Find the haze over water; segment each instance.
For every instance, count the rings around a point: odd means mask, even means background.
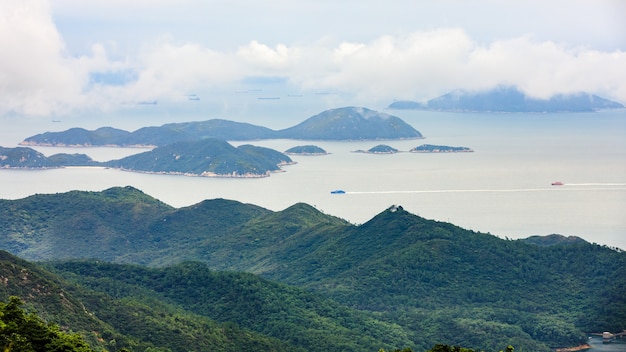
[[[285,172],[260,179],[229,179],[140,174],[100,168],[73,168],[39,171],[0,170],[0,198],[15,199],[38,193],[53,193],[74,190],[102,190],[110,187],[131,185],[164,202],[176,207],[192,205],[205,199],[224,198],[258,205],[273,210],[281,210],[298,202],[308,203],[326,213],[357,223],[364,223],[391,205],[401,205],[408,211],[426,218],[449,222],[475,231],[488,232],[503,238],[517,238],[554,233],[579,236],[590,242],[626,249],[626,110],[576,114],[497,114],[451,113],[387,110],[422,132],[426,140],[348,142],[273,140],[231,143],[260,145],[283,151],[296,145],[315,144],[332,154],[325,156],[292,156],[298,164],[284,167]],[[105,125],[94,120],[68,118],[42,127],[18,123],[0,132],[0,145],[11,148],[28,136],[50,130],[63,130],[73,127],[93,128],[108,126],[131,130],[144,126],[166,123],[221,118],[243,121],[276,129],[293,126],[327,107],[328,100],[301,108],[282,102],[253,102],[243,110],[225,110],[218,116],[207,116],[198,108],[198,114],[176,114],[162,106],[146,113],[152,123],[137,113],[133,119],[120,115],[111,116]],[[423,143],[471,147],[475,153],[423,154],[402,152],[394,155],[371,155],[351,152],[360,149],[365,150],[379,144],[387,144],[403,152]],[[45,156],[63,152],[87,154],[98,161],[115,159],[145,150],[118,148],[38,148]],[[345,190],[345,195],[330,195],[335,188]],[[562,181],[564,186],[550,186],[553,181]]]

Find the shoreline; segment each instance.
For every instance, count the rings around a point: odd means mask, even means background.
[[[558,348],[554,351],[557,352],[568,352],[585,351],[594,347],[586,343],[576,346],[572,347]]]

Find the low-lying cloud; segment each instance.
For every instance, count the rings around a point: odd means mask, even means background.
[[[532,96],[545,98],[562,93],[588,92],[626,103],[626,53],[619,51],[602,51],[548,41],[536,41],[529,37],[520,37],[483,43],[473,40],[460,27],[410,33],[402,36],[381,36],[366,42],[342,42],[321,39],[310,43],[268,45],[253,39],[236,50],[218,51],[199,43],[183,42],[176,38],[153,38],[135,51],[112,57],[109,53],[110,43],[94,43],[88,55],[76,56],[69,53],[45,3],[36,0],[0,3],[0,45],[3,49],[0,62],[0,114],[41,115],[61,114],[82,109],[112,109],[124,102],[179,98],[190,92],[248,83],[253,76],[255,82],[267,81],[295,87],[303,92],[330,91],[347,93],[354,99],[346,104],[387,104],[396,99],[426,100],[455,89],[480,90],[503,84],[515,85]]]

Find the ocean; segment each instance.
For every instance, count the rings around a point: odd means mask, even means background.
[[[208,178],[132,173],[109,169],[76,167],[50,170],[16,170],[0,169],[0,199],[16,199],[39,193],[54,193],[75,190],[99,191],[114,186],[133,186],[174,207],[190,206],[205,199],[224,198],[253,204],[278,211],[300,202],[308,203],[323,212],[360,225],[392,205],[398,205],[415,214],[430,219],[449,222],[467,229],[489,233],[502,238],[516,239],[536,235],[558,234],[578,236],[590,242],[626,250],[626,110],[603,111],[594,113],[513,114],[457,113],[389,110],[385,112],[398,116],[421,132],[426,138],[421,140],[358,141],[337,142],[327,141],[271,140],[230,142],[235,145],[251,144],[273,148],[280,151],[299,145],[315,144],[331,154],[323,156],[291,156],[297,164],[283,167],[283,171],[261,179]],[[314,114],[307,110],[301,117],[294,109],[283,109],[273,116],[271,106],[280,102],[262,102],[263,106],[254,117],[246,120],[246,111],[205,116],[199,108],[197,114],[158,113],[154,119],[149,111],[140,115],[116,115],[109,118],[70,118],[57,122],[33,122],[33,118],[3,117],[0,146],[11,147],[33,134],[76,127],[94,128],[108,126],[131,130],[144,126],[168,123],[223,118],[252,123],[276,129],[295,125]],[[146,150],[129,148],[62,148],[36,147],[47,156],[61,152],[84,153],[99,161],[115,159]],[[425,143],[431,144],[470,147],[474,153],[408,153],[409,149]],[[402,152],[389,155],[375,155],[352,152],[367,149],[385,143]],[[330,194],[335,189],[345,190],[346,194]],[[563,186],[551,186],[554,181],[564,182]]]

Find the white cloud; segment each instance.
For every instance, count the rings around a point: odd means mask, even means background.
[[[63,43],[49,14],[49,10],[44,2],[36,0],[26,0],[22,1],[0,1],[0,46],[4,49],[0,59],[0,112],[11,111],[27,114],[43,114],[64,109],[68,106],[76,103],[81,87],[81,75],[73,70],[70,64],[64,57],[64,48]]]
[[[244,82],[246,77],[284,77],[286,82],[303,90],[344,92],[355,99],[345,104],[386,104],[395,99],[425,100],[455,89],[484,89],[500,84],[514,84],[534,96],[547,97],[553,94],[587,91],[626,103],[626,53],[618,50],[605,51],[544,40],[535,40],[530,35],[484,42],[473,39],[464,28],[446,28],[431,30],[415,30],[402,35],[382,35],[367,41],[352,41],[323,38],[318,41],[292,44],[269,44],[253,39],[231,51],[213,49],[203,43],[174,37],[149,38],[133,51],[120,53],[114,41],[103,43],[94,42],[85,55],[71,56],[52,18],[47,3],[42,0],[8,0],[0,3],[0,44],[4,51],[0,58],[0,114],[9,113],[40,115],[59,114],[75,109],[113,109],[122,102],[162,99],[175,99],[195,90],[228,86]],[[90,80],[93,74],[120,73],[117,77],[131,77],[116,84]],[[115,52],[115,59],[111,58],[109,52]]]

